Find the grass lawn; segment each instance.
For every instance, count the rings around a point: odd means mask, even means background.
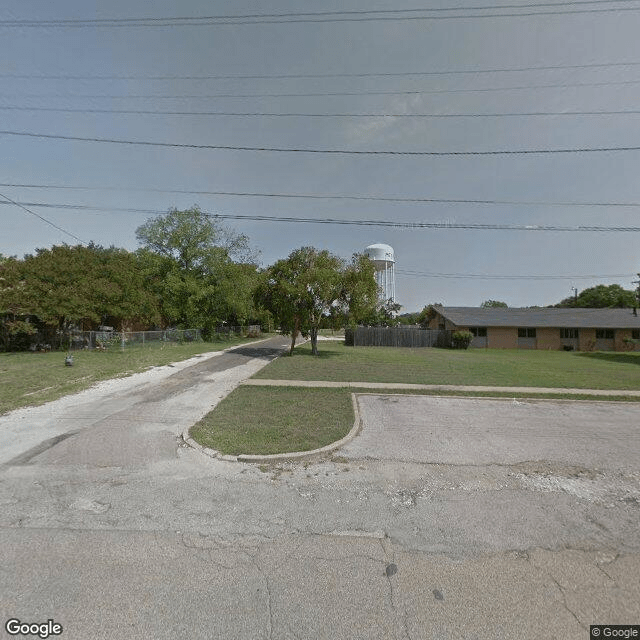
[[[311,358],[309,343],[297,347],[292,355],[279,358],[256,374],[254,378],[271,379],[383,382],[423,384],[446,384],[500,386],[522,386],[597,389],[640,389],[640,353],[539,351],[535,350],[497,350],[485,349],[453,350],[431,348],[347,347],[339,342],[323,341],[318,344],[320,356]]]
[[[342,343],[328,341],[319,343],[320,357],[311,357],[309,343],[297,347],[292,357],[282,356],[257,373],[253,378],[276,379],[478,385],[489,386],[522,386],[595,389],[640,389],[640,353],[582,353],[512,350],[482,350],[404,349],[364,347],[345,347]],[[351,398],[353,392],[376,393],[372,389],[240,386],[190,431],[192,437],[201,444],[228,454],[272,454],[315,449],[342,438],[353,425]],[[426,394],[606,400],[600,396],[555,394],[438,391]],[[425,394],[414,390],[394,390],[390,393]],[[617,396],[605,399],[636,401],[640,399]]]
[[[154,366],[164,365],[189,358],[200,353],[215,351],[246,342],[246,338],[218,342],[166,343],[127,348],[124,352],[116,348],[108,351],[73,351],[74,365],[70,367],[64,366],[65,352],[35,353],[25,352],[15,353],[0,353],[0,414],[21,407],[41,404],[87,388],[102,380],[130,375]]]
[[[353,426],[354,416],[350,393],[342,389],[304,389],[292,387],[257,387],[241,386],[224,399],[221,403],[190,430],[190,436],[200,444],[229,455],[248,454],[271,454],[312,450],[329,444],[344,437]]]

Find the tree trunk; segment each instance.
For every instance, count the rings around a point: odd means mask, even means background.
[[[294,349],[296,340],[299,332],[299,320],[297,317],[294,322],[294,324],[293,328],[291,332],[291,339],[290,354],[292,357]]]
[[[314,356],[318,355],[317,344],[318,331],[317,327],[312,327],[310,331],[311,343],[311,355],[315,355]]]

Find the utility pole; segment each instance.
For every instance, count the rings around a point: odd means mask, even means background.
[[[577,306],[578,294],[578,289],[575,287],[571,287],[571,288],[574,293],[574,300]]]

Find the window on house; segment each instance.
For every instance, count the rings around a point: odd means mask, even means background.
[[[487,337],[487,328],[485,327],[471,327],[469,330],[475,338],[476,337]]]
[[[518,328],[518,338],[536,338],[536,328]]]
[[[633,329],[632,332],[632,339],[640,339],[640,329]]]
[[[579,335],[578,329],[572,328],[560,328],[560,335],[561,339],[578,339]]]
[[[614,339],[614,329],[596,329],[596,339]]]

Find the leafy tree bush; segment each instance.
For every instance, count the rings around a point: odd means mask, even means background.
[[[256,261],[258,255],[251,248],[247,237],[223,226],[195,206],[185,212],[172,209],[168,213],[149,220],[136,230],[136,236],[143,246],[138,252],[149,288],[155,292],[161,302],[161,312],[165,323],[187,328],[194,327],[202,328],[204,338],[209,339],[213,337],[219,324],[245,325],[259,315],[253,297],[258,281]]]
[[[319,250],[312,247],[303,247],[292,252],[287,259],[279,260],[266,271],[256,294],[256,301],[271,313],[283,332],[292,336],[290,353],[292,353],[298,333],[311,336],[312,355],[317,355],[317,335],[322,321],[328,317],[343,318],[346,324],[354,323],[375,308],[377,293],[373,264],[366,257],[356,254],[349,264],[326,250]]]
[[[399,314],[396,318],[397,322],[402,325],[415,325],[419,324],[419,320],[420,314],[419,312],[407,313]]]
[[[12,258],[0,263],[0,323],[4,349],[26,348],[34,340],[60,347],[72,327],[92,328],[100,324],[112,324],[121,328],[128,323],[137,322],[147,324],[159,321],[157,299],[146,287],[137,257],[123,249],[105,248],[92,244],[86,246],[55,246],[50,249],[37,249],[35,255],[28,255],[22,260]]]
[[[457,349],[468,349],[469,346],[473,338],[473,334],[468,331],[456,331],[452,333],[451,338],[452,348]]]
[[[437,308],[443,306],[442,303],[433,303],[424,307],[418,315],[417,322],[424,328],[428,328],[429,322],[434,318],[435,318],[438,312]]]
[[[564,299],[558,304],[552,306],[561,308],[568,307],[599,308],[631,308],[639,304],[635,291],[627,290],[617,284],[612,285],[599,285],[581,291],[576,297],[572,296]]]

